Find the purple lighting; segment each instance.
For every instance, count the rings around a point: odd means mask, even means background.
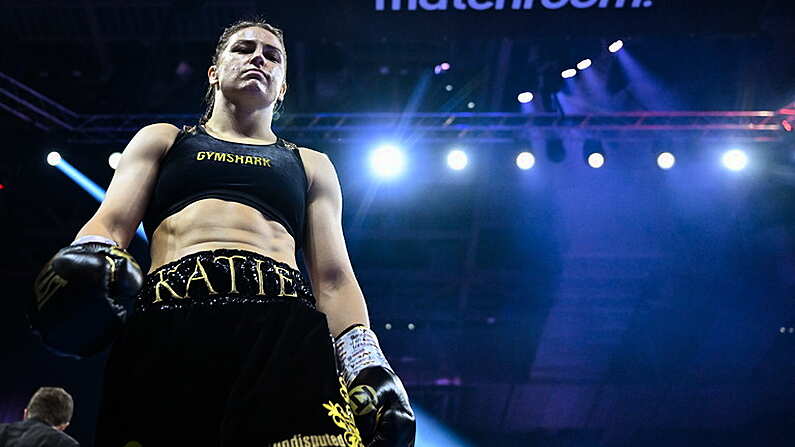
[[[450,64],[446,62],[443,62],[440,66],[442,70],[446,71],[450,69]]]

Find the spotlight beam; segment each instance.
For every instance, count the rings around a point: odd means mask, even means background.
[[[55,166],[57,168],[89,193],[89,194],[100,202],[104,200],[106,193],[107,192],[75,168],[65,160],[61,159]],[[142,224],[139,224],[136,233],[143,241],[148,242]]]

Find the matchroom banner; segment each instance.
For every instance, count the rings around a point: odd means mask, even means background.
[[[373,38],[384,37],[397,39],[460,38],[469,37],[583,35],[609,38],[641,34],[699,33],[723,34],[758,32],[765,15],[773,15],[782,13],[764,2],[751,0],[324,0],[295,1],[290,8],[278,7],[269,8],[262,2],[263,12],[277,19],[294,32],[298,26],[307,36],[321,35],[326,38]]]

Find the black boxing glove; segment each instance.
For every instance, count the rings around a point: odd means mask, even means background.
[[[96,354],[109,346],[120,331],[132,306],[135,297],[142,285],[143,275],[136,261],[125,250],[104,242],[73,243],[74,244],[60,250],[44,267],[34,282],[34,298],[28,313],[32,329],[39,335],[46,347],[60,355],[81,358]]]
[[[339,335],[335,341],[336,352],[349,393],[350,402],[357,427],[366,446],[371,447],[413,447],[415,442],[416,423],[413,412],[409,404],[408,397],[403,385],[386,360],[381,350],[375,333],[364,325],[357,324],[348,328]]]

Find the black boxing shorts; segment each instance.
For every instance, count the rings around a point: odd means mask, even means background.
[[[161,267],[146,276],[135,310],[123,332],[113,345],[106,365],[102,399],[95,440],[97,447],[135,447],[188,446],[227,447],[360,446],[361,442],[351,414],[346,389],[337,371],[335,353],[325,314],[316,310],[314,298],[300,271],[262,255],[241,250],[221,249],[196,253]]]

